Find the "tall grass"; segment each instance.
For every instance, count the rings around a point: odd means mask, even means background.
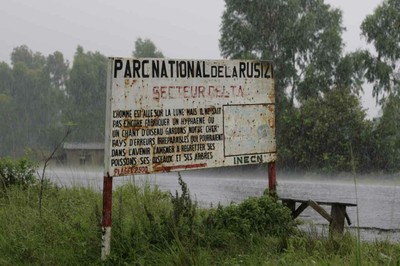
[[[77,265],[82,263],[95,262],[98,258],[97,254],[100,247],[100,232],[99,228],[101,196],[89,189],[82,188],[60,189],[53,187],[47,187],[42,200],[42,216],[40,216],[38,205],[38,196],[41,188],[35,186],[24,190],[19,187],[8,188],[8,199],[0,198],[0,252],[2,260],[0,264],[9,265],[31,264],[36,265],[64,265],[73,264]]]
[[[397,265],[400,257],[400,245],[388,242],[360,243],[348,233],[340,241],[321,236],[293,231],[283,234],[279,233],[272,227],[261,228],[257,226],[257,219],[248,219],[248,214],[262,211],[254,206],[261,206],[257,199],[253,198],[243,204],[239,204],[208,210],[196,208],[192,227],[188,222],[191,216],[180,216],[179,221],[180,227],[176,227],[173,215],[172,195],[146,185],[142,187],[128,184],[117,189],[114,194],[112,244],[111,254],[106,262],[100,262],[101,238],[100,224],[101,208],[101,194],[90,189],[75,187],[66,189],[50,186],[46,188],[43,199],[43,213],[40,219],[38,208],[38,188],[34,187],[24,190],[18,187],[13,188],[8,191],[9,198],[0,197],[0,265],[169,265],[341,265],[353,265],[361,255],[363,265]],[[267,213],[277,213],[272,210],[253,217],[258,218]],[[276,206],[282,212],[284,207]],[[261,202],[270,201],[262,198]]]
[[[398,265],[400,261],[400,245],[387,242],[362,243],[348,233],[339,240],[300,232],[295,229],[289,210],[268,196],[247,199],[242,203],[202,210],[191,198],[189,189],[179,176],[180,191],[173,193],[165,192],[149,185],[136,186],[133,182],[115,189],[113,197],[113,221],[111,254],[106,261],[100,261],[101,241],[101,193],[91,189],[81,187],[61,188],[46,182],[42,202],[42,217],[40,217],[38,205],[39,186],[34,184],[27,187],[17,185],[9,186],[0,193],[0,265],[313,265],[352,265],[362,257],[362,263],[366,265]]]

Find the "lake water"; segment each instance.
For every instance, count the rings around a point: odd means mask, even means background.
[[[357,187],[353,178],[341,178],[340,181],[325,178],[319,179],[315,177],[290,175],[278,173],[278,183],[277,192],[280,197],[319,201],[333,201],[357,203],[359,208],[348,206],[347,210],[352,223],[348,230],[355,232],[354,228],[358,224],[361,229],[361,236],[364,240],[385,239],[392,241],[400,242],[400,184],[391,180],[370,176],[356,179]],[[236,168],[200,170],[181,172],[183,179],[187,184],[193,199],[197,200],[200,206],[207,207],[211,205],[215,206],[219,203],[226,205],[232,202],[240,202],[249,197],[262,195],[268,184],[266,170],[259,168],[255,170]],[[97,190],[102,190],[103,174],[101,170],[64,168],[62,169],[49,169],[46,174],[54,181],[65,186],[78,185],[89,186]],[[120,177],[114,178],[114,187],[130,182],[134,182],[139,185],[147,183],[158,186],[162,190],[176,192],[180,192],[177,173],[166,173],[164,174],[155,174],[130,177]],[[314,225],[309,227],[323,233],[327,230],[328,222],[312,209],[308,207],[299,218]],[[330,213],[329,206],[323,206]],[[359,218],[357,223],[357,208],[358,210]]]

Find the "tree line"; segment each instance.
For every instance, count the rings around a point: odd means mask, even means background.
[[[392,172],[400,170],[400,135],[398,131],[400,123],[399,93],[400,63],[400,36],[398,32],[400,21],[400,2],[396,0],[384,0],[360,25],[363,38],[373,48],[344,53],[342,36],[343,30],[341,10],[333,8],[322,0],[264,0],[256,1],[226,0],[221,24],[220,49],[222,57],[232,59],[254,59],[273,60],[275,67],[275,79],[277,123],[278,167],[287,170],[334,172],[355,170],[359,172],[381,171]],[[61,138],[67,127],[73,128],[69,141],[92,142],[104,140],[105,93],[107,58],[99,52],[86,52],[79,46],[76,51],[71,65],[59,51],[45,57],[23,45],[15,48],[11,54],[11,65],[0,62],[0,156],[19,156],[27,149],[51,148]],[[365,83],[373,84],[373,96],[382,108],[382,117],[369,121],[360,103],[360,94]],[[132,56],[137,57],[164,57],[151,40],[138,38]]]
[[[42,157],[60,141],[67,131],[71,132],[68,141],[77,142],[104,142],[106,89],[105,87],[107,74],[107,58],[99,52],[84,51],[84,47],[78,46],[74,55],[72,65],[66,60],[61,52],[57,51],[47,56],[31,50],[24,44],[13,49],[11,56],[11,66],[4,62],[0,62],[0,122],[0,157],[9,156],[16,158],[25,154],[28,150],[38,158]],[[138,57],[148,56],[157,57],[164,57],[151,40],[136,39],[133,56]]]

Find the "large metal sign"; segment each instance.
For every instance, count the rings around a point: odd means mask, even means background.
[[[188,169],[264,163],[276,161],[274,72],[270,61],[208,60],[183,60],[161,59],[109,58],[107,95],[105,158],[105,172],[109,177],[157,172],[177,171]]]

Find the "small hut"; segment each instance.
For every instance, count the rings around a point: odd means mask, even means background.
[[[65,164],[72,165],[88,165],[92,166],[103,165],[104,161],[104,143],[64,143],[63,147],[65,154]]]

